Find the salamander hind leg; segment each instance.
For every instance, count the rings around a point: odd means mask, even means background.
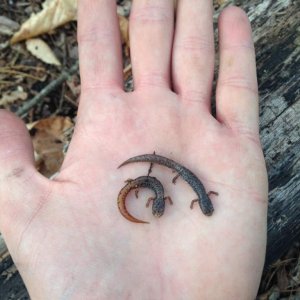
[[[147,176],[149,176],[152,171],[153,165],[152,161],[150,164],[150,167],[149,167]]]
[[[149,167],[147,176],[149,176],[152,171],[153,166],[153,162],[151,162],[150,165],[150,167]],[[153,155],[155,155],[155,151],[154,150]]]
[[[214,191],[210,191],[206,194],[209,195],[207,196],[214,195],[218,196],[220,194]]]
[[[195,203],[199,201],[198,199],[193,199],[195,200],[192,200],[190,205],[190,209],[193,209],[194,202]]]

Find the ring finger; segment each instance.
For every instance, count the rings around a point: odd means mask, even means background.
[[[188,102],[195,102],[204,105],[208,110],[213,76],[214,56],[213,23],[213,9],[211,0],[178,0],[176,20],[176,31],[174,39],[172,68],[173,86],[174,90],[180,95],[183,101]]]

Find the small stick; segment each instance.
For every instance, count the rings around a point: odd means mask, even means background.
[[[16,115],[21,116],[19,117],[24,117],[27,112],[33,107],[39,103],[42,99],[57,87],[63,83],[68,77],[74,74],[78,71],[78,69],[79,65],[77,61],[68,71],[64,70],[62,72],[60,76],[58,77],[44,88],[40,92],[40,93],[27,102],[16,111]]]

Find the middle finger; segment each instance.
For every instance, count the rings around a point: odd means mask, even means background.
[[[130,33],[131,57],[135,90],[142,86],[148,85],[155,86],[169,86],[170,82],[170,57],[172,44],[174,15],[174,0],[134,0],[130,17]]]

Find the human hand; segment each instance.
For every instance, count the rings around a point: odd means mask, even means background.
[[[254,51],[249,23],[246,16],[240,9],[232,7],[224,10],[219,21],[220,49],[220,64],[216,100],[216,119],[210,114],[210,104],[214,57],[211,1],[178,0],[175,32],[173,21],[173,0],[140,0],[133,3],[130,25],[131,52],[135,91],[127,94],[122,90],[122,69],[115,1],[107,0],[88,1],[79,1],[78,34],[82,88],[76,130],[60,173],[53,181],[46,179],[34,170],[33,153],[30,139],[22,122],[7,112],[0,111],[0,228],[13,258],[33,299],[253,299],[256,295],[264,260],[266,238],[267,176],[258,133],[258,101]],[[191,188],[179,178],[175,187],[171,182],[172,175],[169,169],[154,165],[153,174],[162,181],[167,195],[172,197],[174,205],[166,207],[165,215],[156,220],[145,206],[146,193],[140,192],[138,200],[133,197],[127,201],[130,212],[141,219],[151,221],[148,225],[131,223],[121,216],[116,205],[116,199],[125,179],[145,175],[149,166],[141,163],[117,169],[118,164],[135,155],[154,152],[174,159],[193,171],[202,180],[207,191],[216,190],[220,195],[211,197],[215,210],[211,217],[204,216],[197,205],[190,211],[189,204],[195,195]]]

